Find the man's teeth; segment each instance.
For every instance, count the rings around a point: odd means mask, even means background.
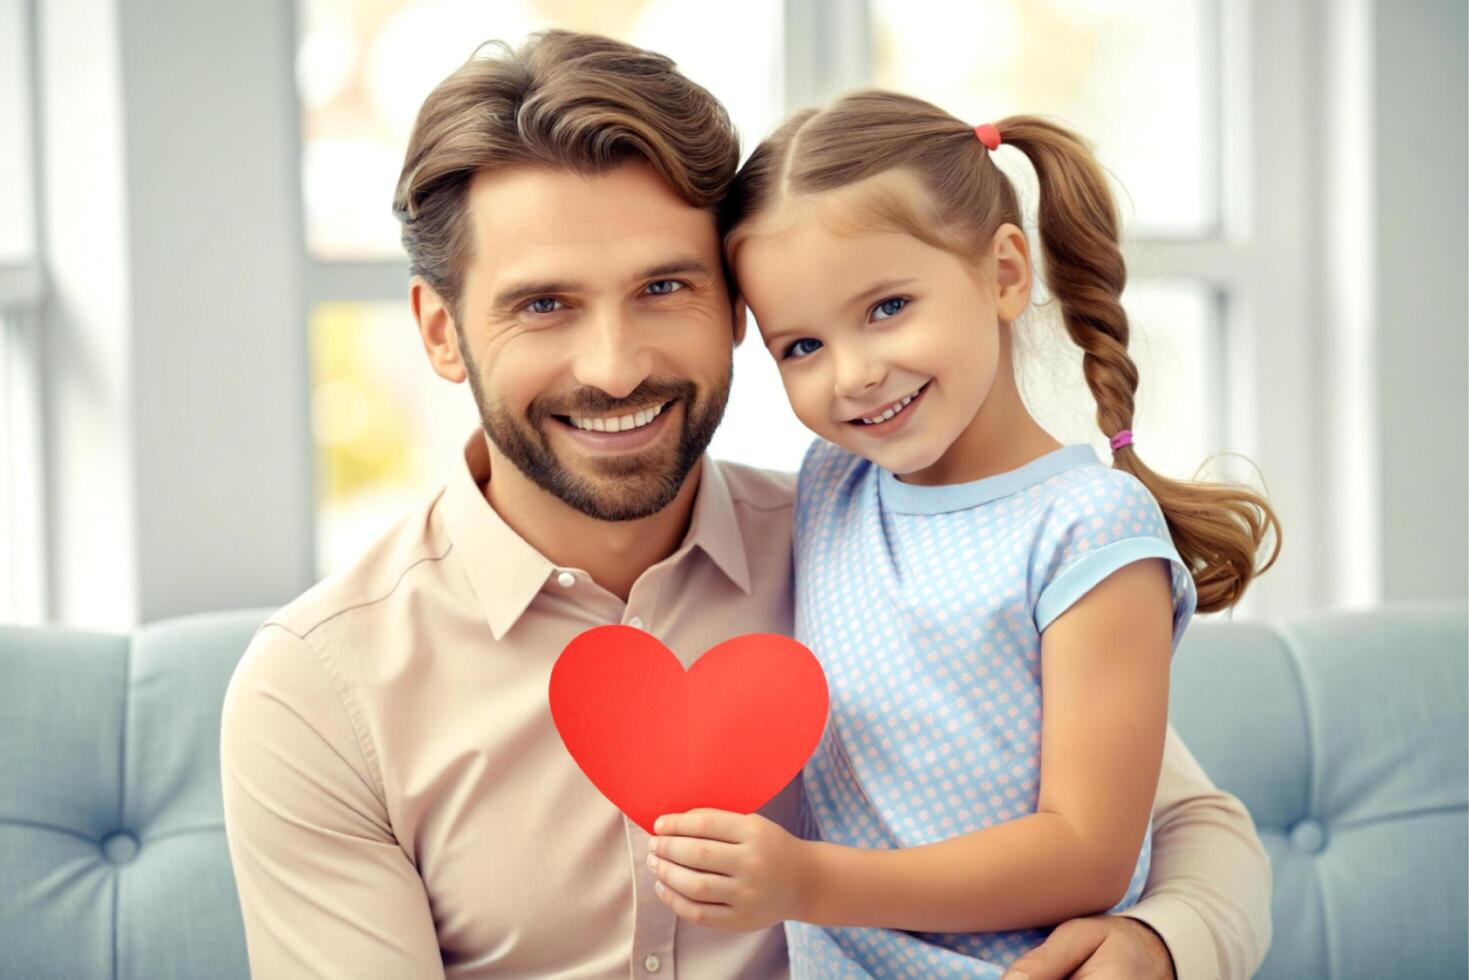
[[[897,404],[879,416],[872,418],[862,418],[861,421],[866,424],[871,425],[877,424],[889,420],[903,410],[908,404],[914,400],[922,389],[918,390],[903,399]]]
[[[568,417],[572,425],[581,430],[614,433],[639,428],[648,424],[662,412],[668,403],[664,403],[654,408],[614,418],[585,418],[573,416]]]

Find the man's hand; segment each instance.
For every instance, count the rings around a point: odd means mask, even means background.
[[[788,918],[800,918],[809,879],[809,845],[759,814],[745,815],[710,809],[703,809],[658,818],[648,863],[658,877],[657,890],[661,899],[683,919],[711,928],[732,931],[748,931],[768,927]]]
[[[1061,980],[1072,977],[1082,980],[1176,980],[1171,955],[1159,936],[1143,922],[1123,916],[1104,915],[1070,920],[1058,926],[1044,943],[1017,959],[1001,980]]]

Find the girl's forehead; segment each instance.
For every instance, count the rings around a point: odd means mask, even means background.
[[[905,171],[893,170],[839,188],[808,192],[786,190],[732,234],[726,244],[726,254],[742,289],[753,304],[784,292],[783,286],[799,286],[804,291],[821,294],[853,275],[871,275],[870,268],[896,264],[925,266],[935,259],[932,236],[922,233],[937,223],[928,205],[929,197],[916,177]]]

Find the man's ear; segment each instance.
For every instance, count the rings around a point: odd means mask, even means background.
[[[1000,226],[991,242],[995,262],[995,279],[997,290],[997,315],[1002,321],[1013,322],[1022,314],[1029,302],[1032,277],[1032,268],[1026,236],[1019,227],[1010,222]]]
[[[410,283],[410,302],[426,353],[435,372],[440,376],[454,383],[465,382],[468,373],[459,345],[459,334],[451,311],[447,303],[427,281],[420,276],[414,276]]]
[[[732,310],[733,326],[733,345],[737,348],[742,342],[746,333],[748,321],[748,310],[746,302],[742,298],[738,298],[734,301]]]

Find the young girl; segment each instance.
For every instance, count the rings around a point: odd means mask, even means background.
[[[794,117],[759,147],[737,177],[727,210],[727,254],[799,419],[819,437],[802,466],[796,504],[797,632],[822,660],[832,693],[829,728],[804,773],[812,840],[795,839],[764,818],[706,810],[660,818],[651,859],[663,898],[684,918],[713,928],[754,929],[786,919],[796,976],[996,976],[1061,920],[1133,905],[1148,875],[1151,810],[1165,741],[1169,660],[1192,613],[1235,604],[1254,575],[1263,540],[1279,526],[1264,499],[1243,489],[1166,480],[1143,465],[1130,433],[1138,374],[1129,356],[1117,214],[1099,167],[1079,138],[1045,120],[1021,116],[974,128],[915,98],[870,91]],[[1049,287],[1077,346],[1113,460],[1107,468],[1088,445],[1061,446],[1025,410],[1011,362],[1014,324],[1029,302],[1033,266],[1014,190],[991,157],[1003,141],[1028,156],[1039,178],[1039,232]]]

